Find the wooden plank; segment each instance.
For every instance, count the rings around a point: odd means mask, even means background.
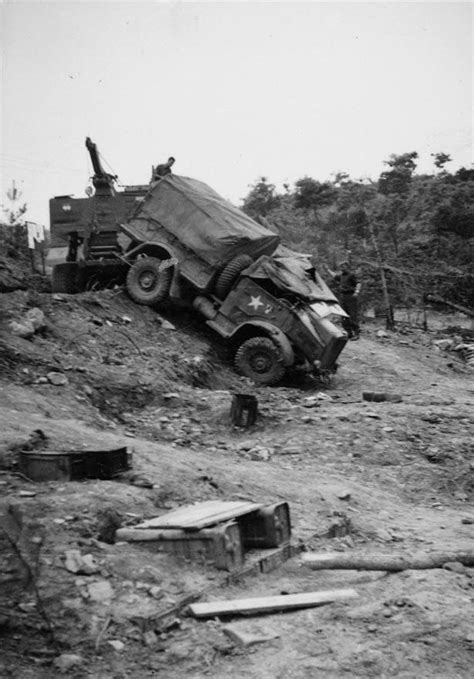
[[[196,617],[212,617],[254,613],[261,613],[317,606],[342,600],[358,597],[358,593],[353,589],[334,590],[314,592],[244,599],[228,600],[204,603],[196,603],[189,606],[190,612]]]
[[[222,522],[259,510],[263,505],[250,502],[230,502],[215,500],[211,500],[193,505],[185,506],[156,518],[151,519],[133,527],[137,529],[162,528],[192,530],[196,530]]]

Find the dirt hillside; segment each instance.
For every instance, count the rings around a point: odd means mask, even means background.
[[[224,351],[191,315],[169,311],[161,315],[132,303],[122,290],[90,292],[74,296],[19,290],[0,295],[0,485],[3,519],[0,592],[1,676],[37,679],[56,676],[115,678],[120,677],[304,678],[325,677],[471,677],[474,646],[474,570],[456,559],[456,553],[474,551],[473,372],[456,348],[464,340],[460,330],[427,331],[399,325],[397,332],[387,333],[377,321],[365,322],[361,340],[349,343],[341,355],[339,371],[328,389],[309,379],[260,389],[234,373]],[[114,531],[190,503],[216,499],[290,504],[295,556],[263,574],[251,567],[258,555],[247,554],[248,572],[232,578],[224,571],[114,540]],[[132,453],[133,469],[114,479],[32,483],[18,469],[21,450],[73,451],[123,448]],[[349,588],[355,588],[359,598],[315,608],[243,618],[197,620],[188,614],[187,603]],[[351,570],[313,571],[302,563],[305,552],[412,555],[441,550],[454,553],[444,567],[396,572]],[[259,405],[257,423],[249,429],[232,427],[229,414],[233,393],[255,394]],[[361,397],[367,391],[400,394],[400,401],[370,402]]]

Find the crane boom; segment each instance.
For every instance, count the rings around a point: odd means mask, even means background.
[[[102,166],[97,149],[96,144],[87,136],[85,143],[90,155],[94,171],[94,174],[92,178],[92,182],[96,190],[96,194],[105,195],[115,195],[114,183],[118,177],[105,172]]]

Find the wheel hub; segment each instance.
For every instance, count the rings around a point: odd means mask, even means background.
[[[266,372],[270,369],[271,365],[271,359],[266,355],[262,354],[258,354],[253,356],[251,361],[251,365],[253,370],[258,373],[262,373]]]
[[[147,271],[142,273],[139,279],[139,285],[144,291],[148,291],[154,287],[156,280],[156,276],[151,271]]]

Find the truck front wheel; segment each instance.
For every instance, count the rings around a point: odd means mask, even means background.
[[[142,257],[135,262],[128,271],[126,282],[127,290],[130,296],[136,303],[144,305],[153,306],[163,302],[168,298],[170,288],[173,274],[173,268],[165,265],[166,260],[162,260],[150,257]]]
[[[259,336],[251,338],[243,342],[236,351],[234,362],[235,368],[243,375],[251,379],[258,384],[267,385],[273,385],[280,381],[285,373],[285,367],[282,353],[275,343],[266,337]]]

